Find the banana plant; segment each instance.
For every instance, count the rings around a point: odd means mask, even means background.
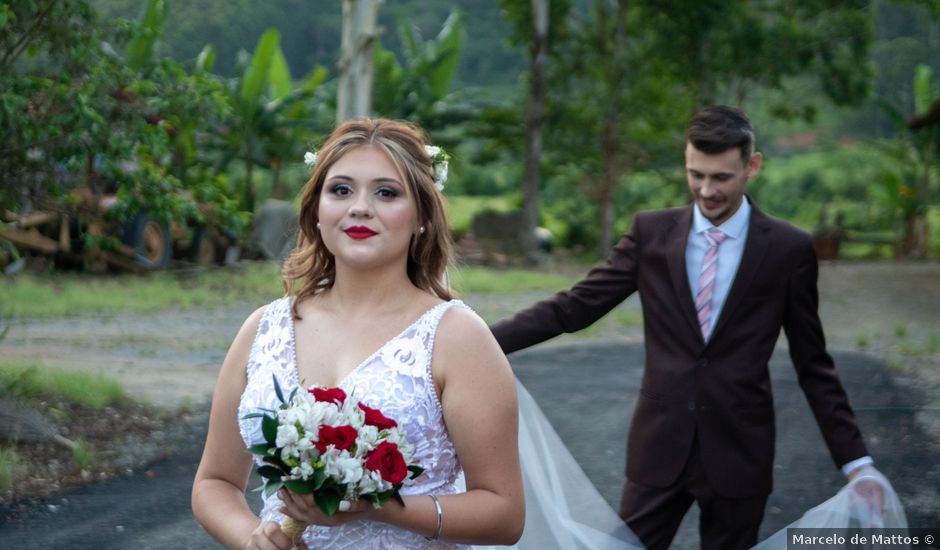
[[[156,42],[162,32],[162,28],[168,14],[168,6],[166,0],[150,0],[137,25],[125,53],[129,68],[135,71],[139,71],[151,64],[154,58],[154,50]]]
[[[404,52],[404,64],[399,63],[393,53],[379,46],[375,53],[375,78],[373,105],[375,112],[382,116],[409,119],[419,122],[430,130],[442,125],[446,119],[453,119],[453,109],[460,106],[459,94],[448,94],[456,72],[465,33],[459,11],[451,11],[436,38],[424,42],[414,29],[404,20],[398,24]]]
[[[901,132],[899,139],[888,146],[888,152],[898,160],[899,171],[882,178],[886,193],[881,197],[891,203],[903,221],[903,228],[899,246],[899,255],[912,258],[925,258],[928,248],[928,212],[932,203],[936,202],[937,186],[940,174],[937,167],[940,144],[940,127],[935,125],[913,131],[909,128],[908,119],[901,110],[885,102],[880,102],[882,107],[894,121]],[[928,65],[922,64],[916,67],[913,79],[913,93],[914,117],[926,115],[936,103],[940,102],[940,90],[934,78],[932,69]]]
[[[280,34],[276,29],[269,29],[261,37],[241,76],[229,88],[232,110],[230,123],[222,133],[224,153],[221,165],[222,170],[232,160],[237,158],[244,162],[246,179],[242,182],[241,197],[242,210],[254,211],[256,195],[253,170],[257,166],[273,167],[276,179],[280,165],[280,159],[293,154],[299,140],[291,139],[293,130],[304,125],[306,108],[300,103],[311,97],[326,76],[326,70],[317,66],[295,89],[288,65],[279,44]]]

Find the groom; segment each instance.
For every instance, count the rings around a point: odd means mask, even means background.
[[[699,504],[702,549],[744,549],[755,545],[771,485],[776,423],[767,366],[782,327],[799,381],[836,465],[851,479],[872,464],[831,356],[827,353],[817,307],[817,262],[809,234],[762,212],[745,194],[747,182],[758,174],[763,157],[754,150],[754,132],[746,115],[732,106],[712,106],[696,114],[687,126],[685,156],[687,180],[693,203],[684,207],[637,213],[632,227],[613,249],[607,261],[571,288],[490,327],[506,354],[591,325],[634,292],[640,293],[644,322],[646,357],[644,374],[628,439],[627,469],[620,514],[650,550],[668,547],[693,500]]]

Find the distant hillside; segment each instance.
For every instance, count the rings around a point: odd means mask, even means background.
[[[170,1],[170,11],[160,46],[160,52],[182,61],[194,58],[208,42],[213,44],[217,53],[215,72],[230,76],[239,50],[252,50],[261,34],[268,28],[275,27],[282,33],[281,44],[294,76],[303,75],[318,63],[333,70],[338,57],[341,38],[341,2],[337,0],[205,0]],[[501,17],[496,2],[476,0],[386,0],[380,10],[380,23],[384,31],[381,39],[383,46],[401,55],[401,47],[398,33],[399,21],[406,20],[426,39],[436,35],[451,9],[455,7],[464,15],[466,39],[457,77],[457,85],[505,85],[514,83],[526,65],[523,52],[507,45],[508,25]],[[93,0],[93,4],[106,16],[135,19],[145,4],[144,0]]]

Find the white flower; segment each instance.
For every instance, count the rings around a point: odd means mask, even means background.
[[[370,451],[374,450],[379,440],[379,430],[374,426],[365,425],[359,428],[356,444],[358,456],[364,456]]]
[[[392,484],[382,478],[380,473],[376,471],[367,471],[367,475],[365,475],[358,481],[358,487],[360,494],[377,493],[383,492],[393,488]]]
[[[434,175],[434,184],[438,191],[443,191],[445,183],[448,177],[448,165],[449,155],[441,148],[437,146],[425,145],[425,150],[429,157],[431,162]]]
[[[448,164],[446,160],[434,166],[435,174],[435,186],[439,191],[443,191],[444,187],[444,183],[447,179],[448,175]]]
[[[278,426],[276,440],[276,446],[281,447],[288,445],[292,445],[297,443],[299,439],[299,434],[296,428],[293,424],[283,424]]]
[[[363,476],[364,470],[360,460],[351,456],[348,451],[339,451],[334,448],[330,448],[323,456],[325,463],[325,473],[342,484],[357,483]]]
[[[312,167],[317,163],[318,152],[313,152],[307,151],[304,155],[304,162],[308,167]]]
[[[307,479],[311,477],[314,473],[314,469],[312,465],[308,462],[304,461],[305,462],[301,462],[299,466],[292,468],[291,472],[291,476],[296,479]]]

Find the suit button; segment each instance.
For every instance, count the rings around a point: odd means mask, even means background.
[[[690,412],[694,412],[696,408],[696,405],[694,401],[690,401],[688,404],[688,409]]]
[[[708,367],[709,363],[709,361],[708,360],[703,358],[698,361],[698,366],[702,368]]]

